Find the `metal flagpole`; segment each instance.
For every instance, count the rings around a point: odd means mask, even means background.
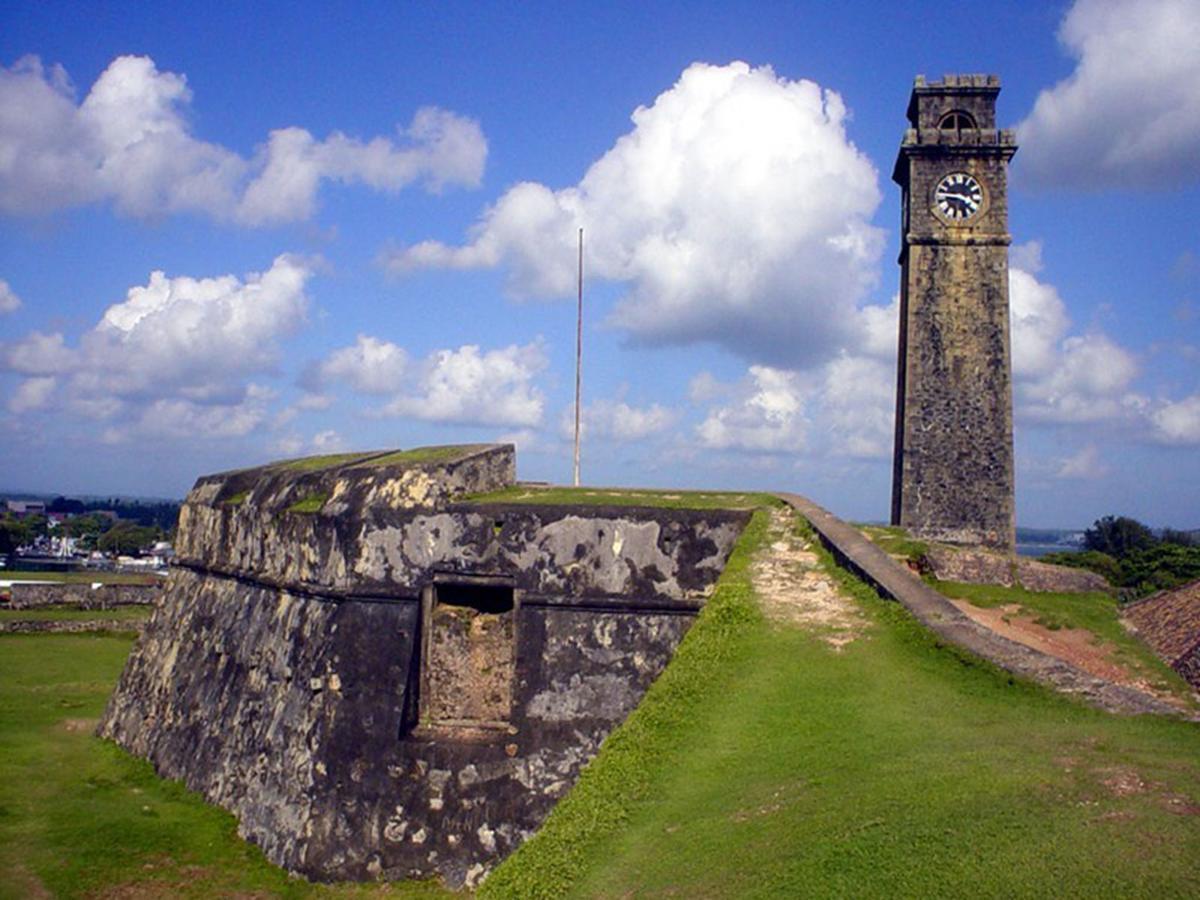
[[[579,227],[578,263],[577,324],[577,340],[575,394],[574,451],[573,483],[577,488],[580,484],[580,437],[581,405],[581,369],[582,347],[582,295],[583,273],[583,228]]]

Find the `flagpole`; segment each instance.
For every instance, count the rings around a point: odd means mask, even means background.
[[[578,234],[579,241],[578,248],[577,316],[577,339],[575,393],[574,450],[573,483],[577,488],[580,484],[581,380],[582,339],[582,296],[583,274],[583,228],[580,226]]]

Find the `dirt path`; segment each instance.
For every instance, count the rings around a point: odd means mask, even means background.
[[[807,540],[796,532],[796,513],[789,508],[772,509],[767,545],[754,560],[751,571],[752,582],[757,593],[764,613],[770,621],[797,626],[815,633],[835,650],[840,650],[860,636],[868,626],[852,599],[843,595],[831,578],[821,570],[817,556],[812,551]]]
[[[1019,603],[990,608],[977,607],[965,600],[950,598],[950,602],[966,615],[1000,635],[1067,662],[1097,677],[1132,688],[1187,710],[1189,705],[1172,693],[1158,688],[1144,677],[1114,658],[1116,647],[1085,629],[1060,628],[1052,630],[1036,622],[1034,614],[1022,613]]]

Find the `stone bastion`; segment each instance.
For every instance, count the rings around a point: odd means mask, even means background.
[[[535,830],[612,729],[624,719],[665,665],[708,596],[749,516],[749,512],[476,500],[469,497],[515,485],[515,453],[511,445],[478,445],[314,458],[201,477],[182,506],[175,561],[164,592],[129,660],[97,731],[235,814],[240,832],[286,869],[321,881],[439,875],[451,886],[473,882]]]

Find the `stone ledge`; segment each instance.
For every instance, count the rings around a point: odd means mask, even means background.
[[[20,620],[0,621],[0,634],[73,634],[104,631],[115,632],[141,633],[145,622],[127,619],[101,619],[99,620]]]
[[[1016,675],[1033,680],[1063,693],[1076,695],[1089,704],[1109,712],[1124,714],[1153,714],[1181,716],[1179,709],[1136,690],[1095,677],[1061,660],[1000,636],[970,619],[948,600],[922,582],[859,532],[820,506],[799,495],[780,493],[779,497],[790,505],[811,524],[822,542],[842,565],[871,585],[883,596],[901,603],[925,626],[943,639],[991,662]],[[1200,716],[1184,716],[1200,722]]]

